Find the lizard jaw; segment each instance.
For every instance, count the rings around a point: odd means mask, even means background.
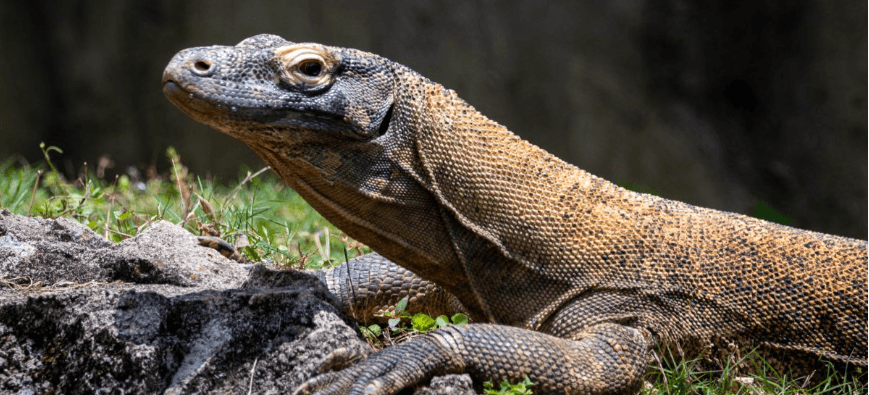
[[[194,94],[184,89],[177,83],[171,79],[167,79],[164,75],[163,91],[168,100],[185,113],[198,121],[220,129],[218,124],[213,121],[216,117],[218,119],[224,117],[230,110],[230,109],[216,105],[204,100],[197,99]]]

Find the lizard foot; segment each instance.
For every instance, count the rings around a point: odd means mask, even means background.
[[[348,394],[355,395],[387,395],[394,394],[405,388],[412,386],[432,376],[457,369],[450,369],[452,362],[448,352],[434,340],[429,338],[420,338],[408,343],[383,350],[354,365],[348,366],[362,357],[345,349],[340,349],[330,355],[317,370],[318,375],[309,380],[296,389],[293,395],[311,395],[315,394],[328,395]],[[328,371],[347,366],[347,368],[339,371]]]

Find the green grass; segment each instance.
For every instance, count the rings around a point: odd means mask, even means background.
[[[785,395],[793,394],[844,395],[864,395],[868,392],[866,385],[861,379],[865,380],[865,372],[859,369],[851,369],[850,376],[840,374],[829,364],[826,371],[815,372],[810,378],[795,377],[786,373],[777,371],[757,353],[749,352],[740,358],[734,358],[721,369],[705,370],[699,367],[704,364],[701,359],[686,360],[675,357],[659,350],[657,354],[664,355],[662,363],[650,368],[646,375],[646,382],[641,394],[647,395],[662,394],[686,395],[690,394],[727,395],[770,395],[774,394]]]
[[[112,179],[101,178],[88,171],[73,180],[68,180],[56,171],[49,156],[62,153],[56,147],[43,147],[46,162],[27,166],[16,165],[11,158],[0,162],[0,206],[16,214],[49,218],[66,217],[77,220],[110,240],[117,242],[136,235],[152,223],[163,220],[180,225],[197,235],[208,234],[217,235],[238,246],[246,257],[252,260],[271,259],[279,266],[321,268],[345,262],[345,247],[349,259],[371,250],[349,238],[319,215],[294,191],[281,183],[271,171],[242,169],[237,180],[224,183],[217,179],[205,179],[190,174],[173,148],[167,149],[167,161],[173,165],[170,174],[152,175],[148,178],[125,175]]]
[[[72,180],[66,179],[53,168],[52,157],[62,153],[57,147],[42,147],[47,161],[34,165],[17,165],[12,158],[0,161],[0,206],[17,214],[50,218],[67,217],[76,220],[115,242],[134,236],[154,222],[164,220],[180,225],[195,234],[202,234],[208,229],[238,246],[239,239],[246,238],[249,245],[241,250],[251,260],[271,259],[280,266],[297,268],[304,267],[317,269],[345,262],[345,248],[349,258],[371,251],[347,237],[318,214],[293,191],[278,180],[270,171],[243,169],[236,180],[205,179],[190,174],[173,148],[167,151],[167,162],[172,165],[170,173],[140,177],[134,174],[111,179],[97,177],[93,169]],[[760,358],[750,354],[747,361],[755,373],[746,375],[732,365],[716,371],[702,371],[700,361],[671,359],[648,370],[642,394],[867,394],[866,385],[855,377],[840,377],[833,371],[824,372],[819,384],[808,384],[803,380],[775,372]]]

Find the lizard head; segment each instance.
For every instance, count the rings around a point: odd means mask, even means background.
[[[315,44],[293,43],[273,35],[259,35],[244,40],[234,47],[218,46],[192,48],[181,51],[170,61],[163,74],[163,91],[170,101],[194,119],[250,144],[269,139],[269,146],[276,146],[278,142],[310,144],[311,140],[366,141],[383,134],[388,126],[393,102],[394,77],[386,62],[371,62],[371,55],[358,51]]]

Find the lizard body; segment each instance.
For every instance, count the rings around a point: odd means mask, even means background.
[[[821,357],[837,364],[867,366],[867,242],[812,232],[626,190],[567,163],[520,138],[481,114],[451,91],[390,60],[359,50],[289,42],[277,36],[260,34],[231,47],[201,47],[180,51],[163,72],[164,92],[173,103],[195,119],[245,142],[287,183],[333,224],[389,260],[376,260],[373,271],[389,271],[396,264],[449,292],[431,300],[463,307],[477,324],[447,328],[379,353],[345,370],[320,374],[298,391],[393,393],[437,373],[470,372],[477,379],[521,379],[525,374],[540,385],[538,393],[622,393],[638,389],[652,345],[683,346],[696,352],[708,347],[751,346],[798,367]]]

